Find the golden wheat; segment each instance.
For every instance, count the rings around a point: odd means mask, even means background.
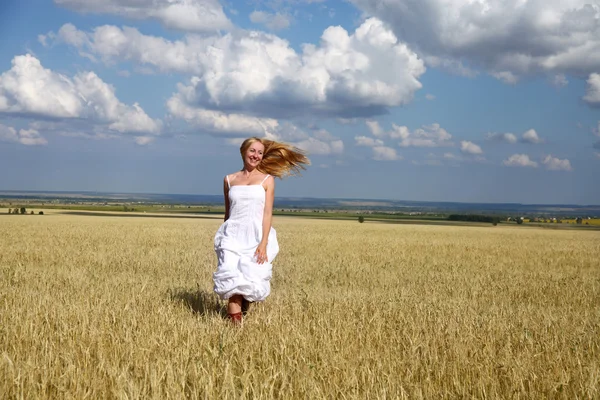
[[[216,264],[211,240],[221,220],[197,218],[159,218],[68,216],[47,211],[46,215],[0,216],[0,393],[2,398],[115,398],[132,399],[203,398],[207,399],[272,398],[388,398],[600,398],[600,233],[591,231],[551,230],[512,226],[452,227],[325,221],[276,217],[275,222],[282,251],[276,261],[271,297],[252,309],[242,328],[231,327],[222,317],[222,304],[213,296],[211,276]]]

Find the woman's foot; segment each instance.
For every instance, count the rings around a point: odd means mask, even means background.
[[[238,313],[229,313],[228,316],[231,322],[235,325],[241,325],[243,321],[242,313],[240,312]]]

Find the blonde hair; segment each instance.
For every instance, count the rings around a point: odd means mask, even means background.
[[[245,140],[240,147],[240,152],[243,157],[251,145],[256,142],[260,142],[264,147],[263,157],[261,162],[257,168],[258,171],[281,178],[290,175],[296,175],[300,173],[300,170],[304,170],[306,165],[310,165],[310,161],[306,156],[304,151],[286,143],[278,142],[262,138],[252,137]]]

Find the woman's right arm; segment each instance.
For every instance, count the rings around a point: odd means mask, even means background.
[[[225,177],[223,183],[224,198],[225,208],[224,222],[228,220],[230,211],[230,207],[228,195],[229,191],[229,187],[227,179],[227,177]]]

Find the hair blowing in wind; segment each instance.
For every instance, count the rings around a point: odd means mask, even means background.
[[[285,143],[270,140],[262,138],[252,137],[244,141],[240,148],[242,156],[253,143],[258,142],[262,143],[264,147],[263,157],[261,162],[257,169],[261,172],[281,178],[291,175],[298,175],[310,162],[304,151],[293,146]]]

